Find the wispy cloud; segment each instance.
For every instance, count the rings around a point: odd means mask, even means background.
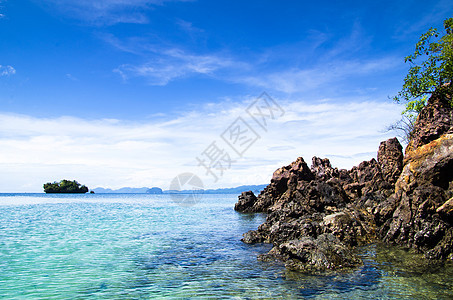
[[[359,77],[385,71],[391,70],[400,63],[400,59],[395,57],[384,57],[379,59],[365,60],[332,60],[331,62],[319,64],[312,68],[293,68],[285,70],[258,74],[260,76],[248,76],[237,79],[240,81],[252,85],[275,90],[286,93],[299,93],[306,92],[333,84],[339,83],[354,76]]]
[[[5,17],[6,16],[2,13],[0,13],[0,19]],[[2,4],[2,2],[6,2],[4,0],[0,0],[0,5]],[[1,5],[0,8],[1,11],[2,7]]]
[[[113,70],[125,80],[138,77],[145,78],[149,85],[165,85],[174,80],[200,74],[207,75],[222,81],[239,83],[270,90],[287,93],[301,93],[324,87],[331,84],[339,84],[353,78],[359,78],[393,70],[401,65],[400,57],[389,56],[369,59],[340,58],[332,56],[339,56],[348,49],[344,48],[330,51],[317,63],[310,67],[297,67],[277,68],[268,54],[257,55],[254,62],[245,62],[240,59],[223,54],[214,53],[204,54],[192,54],[178,48],[163,48],[159,46],[151,45],[136,39],[130,39],[127,43],[123,43],[111,35],[104,38],[120,50],[138,55],[144,58],[146,62],[138,65],[132,64],[123,64]],[[262,55],[268,57],[263,60]]]
[[[65,76],[66,78],[72,81],[78,81],[78,78],[77,78],[71,74],[69,73],[68,72]]]
[[[147,12],[157,6],[165,4],[165,2],[186,1],[188,0],[66,0],[64,1],[56,0],[47,1],[62,12],[74,18],[76,18],[98,25],[112,25],[118,23],[129,23],[144,24],[149,22]]]
[[[331,32],[309,31],[309,45],[297,45],[298,51],[292,51],[293,60],[283,60],[283,64],[277,64],[272,61],[274,55],[267,55],[267,59],[261,64],[265,67],[259,72],[244,74],[231,78],[233,80],[266,89],[291,94],[297,93],[301,94],[316,90],[319,95],[333,86],[337,89],[354,89],[358,87],[351,87],[360,79],[370,78],[379,74],[390,73],[402,65],[401,58],[391,53],[371,57],[366,53],[371,52],[370,47],[372,37],[367,35],[360,22],[356,20],[351,26],[350,31],[346,31],[340,36],[336,36]],[[285,50],[277,49],[277,53]]]
[[[165,85],[174,79],[196,74],[208,75],[212,75],[215,71],[232,66],[234,62],[227,58],[214,55],[200,55],[188,54],[179,49],[169,49],[162,52],[152,60],[140,65],[124,64],[113,70],[115,72],[121,75],[124,80],[134,77],[144,77],[150,85]]]
[[[431,27],[438,27],[432,24],[443,22],[446,12],[453,12],[453,8],[450,0],[443,0],[438,2],[434,5],[430,5],[425,7],[426,11],[424,15],[413,22],[400,22],[395,34],[394,38],[400,39],[404,39],[408,37],[408,36],[412,38],[413,34],[420,35],[426,31]],[[444,29],[441,25],[438,29]]]
[[[176,19],[176,24],[179,28],[181,30],[188,36],[190,37],[192,43],[199,43],[203,41],[206,41],[207,36],[205,30],[204,30],[193,25],[193,23],[185,20],[180,19]]]
[[[15,68],[12,68],[14,67],[8,65],[4,66],[0,65],[0,76],[7,76],[14,75],[16,72]]]
[[[218,53],[175,45],[162,39],[162,37],[151,35],[147,37],[119,37],[112,34],[104,34],[100,37],[106,42],[117,49],[134,55],[144,63],[125,63],[112,70],[120,75],[124,81],[134,78],[145,78],[148,84],[163,86],[175,80],[201,74],[210,76],[220,81],[237,83],[285,93],[301,93],[320,88],[333,83],[338,84],[352,78],[372,76],[377,73],[392,70],[401,65],[401,58],[390,55],[371,58],[362,53],[369,48],[372,38],[366,35],[359,21],[357,21],[352,24],[350,31],[339,37],[330,32],[308,31],[309,42],[297,43],[283,46],[279,45],[245,55],[236,51],[225,49]],[[184,32],[201,34],[204,30],[194,27],[192,23],[178,19],[176,23]]]
[[[260,130],[246,114],[245,109],[254,98],[248,97],[241,101],[231,101],[208,104],[174,118],[159,118],[152,122],[136,123],[110,119],[90,120],[68,117],[42,119],[23,115],[0,114],[0,170],[0,191],[40,191],[44,181],[75,178],[91,187],[101,186],[116,188],[123,186],[160,186],[166,189],[173,177],[182,172],[193,172],[200,176],[207,186],[217,187],[264,183],[268,181],[275,169],[294,160],[297,156],[303,156],[308,161],[315,155],[335,154],[331,162],[338,167],[350,167],[364,159],[370,159],[368,153],[375,153],[380,142],[392,135],[381,130],[399,117],[399,108],[390,103],[361,101],[340,104],[326,100],[316,103],[308,103],[301,100],[277,100],[287,112],[283,117],[270,123],[268,132],[260,132],[261,139],[245,153],[244,158],[234,157],[234,152],[220,138],[220,134],[240,115],[258,131]],[[230,153],[235,162],[216,184],[195,159],[214,141]]]
[[[190,34],[200,33],[204,32],[204,30],[196,27],[193,24],[193,23],[180,19],[179,18],[176,22],[177,25],[183,30]]]
[[[163,43],[153,43],[142,37],[119,38],[110,34],[105,34],[100,37],[107,43],[121,51],[133,54],[141,58],[144,62],[140,64],[131,64],[125,63],[112,70],[121,76],[124,81],[134,78],[144,78],[148,84],[153,85],[163,86],[176,79],[197,75],[217,76],[220,71],[229,71],[247,68],[248,64],[235,60],[226,54],[222,53],[212,53],[204,54],[199,52],[195,53]],[[191,26],[186,24],[183,26]]]

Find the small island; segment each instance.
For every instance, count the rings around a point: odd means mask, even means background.
[[[72,181],[68,180],[61,180],[60,182],[46,183],[43,186],[45,194],[46,193],[86,193],[90,190],[84,185],[82,185],[75,180]]]

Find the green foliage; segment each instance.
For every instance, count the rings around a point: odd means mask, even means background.
[[[426,95],[431,94],[441,86],[445,92],[451,93],[452,87],[451,83],[453,78],[453,18],[449,18],[444,21],[444,31],[442,37],[437,29],[432,28],[422,35],[415,48],[415,52],[405,58],[405,62],[408,62],[411,66],[404,80],[403,88],[394,98],[395,102],[406,101],[406,108],[403,114],[409,116],[416,115],[426,104]]]
[[[405,110],[401,113],[404,115],[412,115],[417,114],[421,111],[423,107],[427,105],[427,96],[424,96],[419,99],[417,99],[407,102]]]
[[[406,75],[402,89],[393,99],[397,102],[405,102],[405,108],[402,114],[402,119],[389,127],[388,130],[395,130],[401,133],[402,140],[407,143],[412,139],[414,126],[417,117],[420,112],[427,104],[427,100],[429,95],[435,92],[441,95],[451,95],[453,90],[453,18],[449,18],[444,21],[444,27],[445,31],[440,34],[438,30],[432,28],[422,35],[415,47],[415,52],[411,55],[405,57],[405,62],[411,64],[407,75]],[[451,104],[453,108],[453,102]]]
[[[88,192],[88,188],[84,185],[82,185],[76,181],[62,180],[59,182],[47,183],[43,185],[45,194],[46,193],[86,193]]]

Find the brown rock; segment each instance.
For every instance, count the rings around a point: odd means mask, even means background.
[[[245,191],[247,192],[242,192],[240,196],[238,197],[238,201],[235,205],[234,209],[237,211],[244,212],[252,212],[253,207],[256,202],[257,202],[257,198],[252,191]]]
[[[339,177],[339,172],[337,168],[332,168],[329,159],[326,158],[322,159],[317,157],[313,157],[312,160],[312,164],[311,171],[315,176],[318,179],[323,180],[327,180],[334,177]]]
[[[236,206],[240,211],[268,212],[267,220],[255,230],[245,233],[243,241],[247,243],[272,243],[274,247],[268,254],[261,255],[259,259],[277,259],[285,261],[287,268],[308,272],[347,268],[360,265],[360,261],[352,252],[353,247],[366,244],[379,238],[388,243],[395,243],[418,250],[431,259],[453,258],[453,148],[452,109],[449,105],[450,97],[441,93],[434,93],[428,104],[421,112],[416,122],[413,139],[408,146],[403,157],[402,148],[396,137],[380,144],[377,158],[363,162],[349,170],[333,168],[328,159],[313,157],[311,170],[301,157],[289,165],[275,171],[270,184],[256,197],[246,193],[241,195]]]
[[[393,138],[388,140],[381,143],[378,150],[377,159],[382,171],[384,180],[392,184],[395,184],[402,170],[403,166],[403,156],[402,147],[397,138]]]
[[[451,99],[451,95],[445,93],[442,88],[438,91],[434,92],[428,101],[427,106],[422,109],[417,118],[412,135],[412,139],[406,149],[406,153],[437,139],[444,134],[449,133],[453,133],[453,111],[450,103]]]
[[[414,150],[407,152],[404,160],[405,164],[402,172],[396,184],[395,193],[390,199],[393,203],[394,210],[391,219],[387,220],[381,229],[381,234],[386,242],[395,243],[424,252],[426,257],[439,259],[446,258],[453,254],[453,246],[450,237],[451,223],[452,219],[449,213],[450,199],[453,195],[453,134],[446,134],[437,139]],[[377,209],[380,215],[390,215],[386,202]]]
[[[352,252],[350,248],[341,243],[333,234],[323,234],[316,238],[310,237],[305,237],[298,240],[292,240],[282,244],[279,247],[280,256],[288,258],[285,265],[288,269],[306,272],[322,272],[356,267],[362,264],[360,259]]]

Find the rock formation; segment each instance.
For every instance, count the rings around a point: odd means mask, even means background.
[[[246,243],[273,243],[271,252],[258,256],[262,260],[283,260],[288,268],[308,272],[335,270],[361,265],[361,261],[354,253],[354,247],[377,241],[402,245],[424,253],[427,258],[442,259],[453,258],[453,230],[451,226],[453,219],[453,142],[452,109],[448,102],[450,98],[440,93],[434,93],[416,121],[413,137],[403,156],[401,145],[395,137],[380,144],[376,160],[365,161],[350,170],[333,168],[328,159],[313,157],[311,169],[301,156],[292,163],[275,171],[270,184],[256,197],[251,191],[242,193],[234,209],[243,212],[263,212],[268,214],[266,221],[257,229],[244,234],[242,241]]]
[[[453,259],[453,231],[452,226],[453,216],[449,208],[453,195],[453,126],[452,109],[449,105],[450,98],[439,93],[434,93],[427,105],[420,113],[415,126],[414,135],[405,152],[403,169],[396,183],[394,194],[376,208],[375,212],[379,219],[380,235],[385,242],[394,243],[413,248],[424,253],[427,258],[442,259],[448,258]]]

